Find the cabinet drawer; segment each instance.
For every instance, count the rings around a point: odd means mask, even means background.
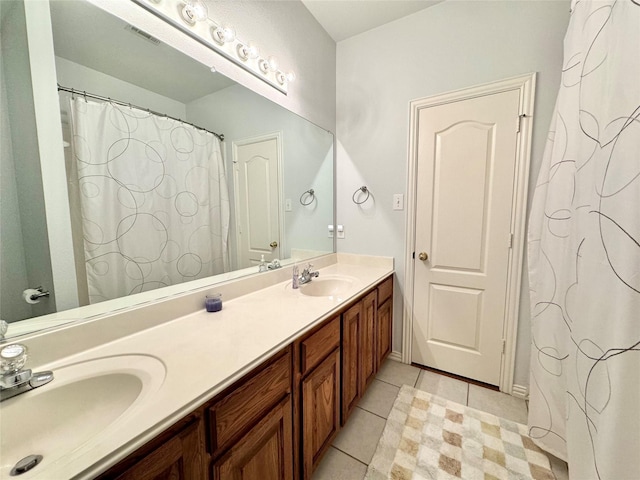
[[[290,351],[288,348],[284,355],[240,385],[235,387],[232,392],[208,409],[210,436],[210,451],[214,457],[228,446],[236,438],[257,422],[267,412],[286,395],[291,392],[291,358]]]
[[[320,329],[304,340],[300,342],[301,373],[303,376],[317,365],[333,350],[339,345],[340,339],[340,324],[339,317],[335,317]]]
[[[391,297],[393,292],[393,277],[390,277],[378,286],[378,305],[382,305],[385,301]]]

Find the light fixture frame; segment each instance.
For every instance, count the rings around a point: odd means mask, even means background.
[[[261,62],[269,63],[261,56],[254,58],[249,56],[245,59],[239,54],[245,48],[248,52],[249,44],[236,38],[230,42],[221,41],[213,36],[217,27],[224,28],[222,24],[218,24],[208,18],[203,21],[190,22],[184,18],[183,11],[185,4],[184,0],[163,0],[158,3],[153,0],[131,0],[135,3],[205,46],[216,52],[251,74],[270,85],[287,96],[289,83],[286,73],[278,69],[274,70],[261,68]]]

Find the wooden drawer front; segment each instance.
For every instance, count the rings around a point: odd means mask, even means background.
[[[393,277],[389,277],[389,278],[379,285],[377,289],[378,293],[378,305],[382,305],[385,301],[391,297],[393,292]]]
[[[306,339],[300,342],[301,366],[301,373],[303,376],[316,366],[332,351],[340,344],[340,321],[339,317],[335,317],[319,330]]]
[[[232,440],[241,434],[249,427],[255,424],[268,411],[286,395],[290,393],[291,387],[291,357],[288,349],[286,354],[274,362],[259,373],[251,378],[209,409],[209,425],[211,442],[210,451],[214,457],[228,446]]]

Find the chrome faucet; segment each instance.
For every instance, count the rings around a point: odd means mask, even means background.
[[[315,278],[319,276],[319,272],[317,271],[312,271],[313,265],[309,263],[307,267],[303,269],[302,273],[299,278],[299,284],[302,285],[311,282],[313,278]]]
[[[23,369],[28,356],[26,346],[19,344],[12,344],[4,347],[0,350],[0,402],[46,384],[53,380],[53,373],[49,371],[34,373],[29,369]]]

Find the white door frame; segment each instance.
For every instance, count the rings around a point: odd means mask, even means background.
[[[279,246],[281,255],[285,247],[284,224],[284,209],[283,200],[284,196],[283,189],[283,174],[282,135],[281,131],[271,133],[241,139],[232,141],[232,156],[234,187],[234,192],[239,192],[237,171],[235,167],[237,163],[237,147],[249,144],[275,139],[277,147],[277,156],[278,204],[278,224]],[[238,266],[240,259],[240,252],[238,247],[239,235],[239,230],[238,213],[240,209],[238,195],[234,193],[234,218],[236,239],[236,261]]]
[[[511,212],[512,247],[509,252],[505,323],[503,328],[504,352],[501,365],[500,390],[512,394],[519,306],[525,237],[528,182],[529,176],[536,73],[524,75],[421,99],[410,101],[410,128],[407,197],[407,230],[405,252],[405,292],[403,318],[403,338],[402,359],[403,363],[411,363],[412,353],[414,282],[415,261],[413,257],[415,250],[415,237],[416,193],[418,138],[417,132],[419,113],[422,109],[457,101],[513,90],[520,90],[519,125],[514,125],[519,131],[516,147],[516,169],[514,179],[514,193]]]

